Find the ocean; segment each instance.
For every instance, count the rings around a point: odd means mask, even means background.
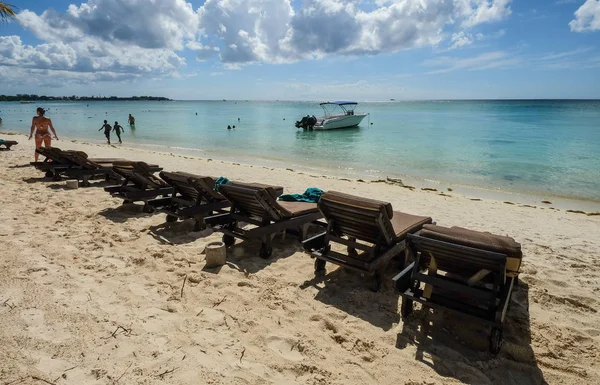
[[[99,131],[105,118],[112,125],[117,120],[124,128],[123,145],[203,157],[366,179],[401,178],[504,191],[600,201],[600,101],[552,100],[496,101],[399,101],[359,103],[357,111],[370,113],[358,128],[328,131],[306,131],[294,128],[294,122],[307,114],[319,116],[322,112],[317,102],[275,101],[194,101],[132,102],[124,101],[86,102],[0,103],[1,131],[29,132],[30,122],[38,104],[46,108],[61,139],[105,143],[103,132]],[[126,124],[130,113],[136,118],[135,129]],[[225,129],[229,125],[236,127],[231,130]]]

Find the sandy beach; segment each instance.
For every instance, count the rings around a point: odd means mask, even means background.
[[[222,238],[210,229],[194,233],[191,220],[165,225],[164,213],[144,214],[139,207],[123,206],[102,189],[106,182],[93,182],[92,187],[67,190],[64,181],[54,182],[28,164],[33,160],[33,144],[22,135],[1,135],[21,143],[0,155],[0,384],[428,384],[600,384],[600,216],[551,209],[549,204],[522,205],[462,196],[453,191],[412,190],[388,183],[361,182],[340,178],[170,154],[63,140],[54,143],[58,148],[83,150],[91,157],[119,157],[156,163],[166,170],[225,177],[234,180],[282,185],[288,193],[301,193],[308,187],[339,191],[391,202],[395,210],[432,217],[439,225],[466,227],[514,237],[523,247],[523,266],[504,331],[505,343],[497,357],[488,352],[487,329],[467,318],[418,308],[404,323],[399,314],[400,296],[392,290],[391,278],[399,269],[391,265],[383,289],[377,293],[370,292],[365,277],[329,265],[325,277],[314,277],[313,261],[291,237],[275,240],[273,256],[269,261],[258,258],[259,245],[238,241],[228,252],[228,264],[219,269],[205,269],[204,245]]]

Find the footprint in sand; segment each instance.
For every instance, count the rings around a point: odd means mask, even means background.
[[[298,342],[297,342],[290,338],[285,338],[277,336],[271,336],[267,338],[267,346],[276,353],[282,357],[288,360],[293,361],[300,361],[304,358],[302,354],[298,349]]]

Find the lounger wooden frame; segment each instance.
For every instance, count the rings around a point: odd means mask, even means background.
[[[160,196],[165,197],[171,195],[174,188],[153,174],[163,169],[157,166],[150,166],[143,162],[139,162],[119,161],[114,163],[111,170],[123,180],[119,185],[105,187],[104,190],[108,192],[114,197],[123,199],[123,203],[144,202],[144,212],[154,212],[154,207],[148,202]]]
[[[30,164],[45,172],[51,171],[48,175],[50,177],[54,175],[52,171],[54,168],[58,169],[78,167],[78,162],[76,163],[64,155],[64,151],[56,147],[40,147],[35,151],[46,158],[40,162],[30,162]],[[126,159],[118,158],[88,158],[88,160],[99,164],[111,164],[116,161],[123,161]]]
[[[350,204],[332,199],[320,199],[319,208],[328,222],[326,231],[303,242],[303,246],[315,260],[315,274],[324,274],[327,262],[374,276],[375,281],[374,290],[378,291],[382,283],[384,274],[391,260],[402,255],[406,261],[405,244],[405,239],[398,237],[395,233],[389,217],[388,208],[381,208],[389,203],[366,200],[372,203],[362,206],[358,204]],[[346,254],[332,250],[332,243],[336,243],[346,246]],[[361,200],[360,196],[351,198]],[[405,260],[401,263],[404,267]],[[430,218],[428,223],[432,223]]]
[[[407,240],[407,251],[415,260],[393,279],[396,288],[402,295],[401,315],[406,318],[412,311],[414,300],[426,306],[444,308],[474,317],[491,326],[490,341],[490,351],[495,354],[499,351],[502,340],[502,327],[509,305],[513,288],[517,279],[516,275],[506,275],[507,255],[489,251],[409,234]],[[446,275],[437,274],[442,270]]]
[[[206,224],[204,218],[219,213],[224,213],[224,209],[230,206],[230,202],[220,194],[214,190],[215,178],[191,174],[183,172],[161,172],[160,177],[174,189],[170,196],[149,201],[148,204],[157,208],[162,212],[167,213],[166,222],[174,222],[180,219],[194,218],[195,222],[194,231],[199,231],[206,228]]]
[[[278,203],[274,195],[281,195],[282,189],[274,192],[262,187],[232,183],[233,184],[221,185],[219,190],[231,203],[230,212],[205,218],[207,224],[214,226],[215,230],[223,233],[223,242],[228,245],[232,245],[236,238],[248,241],[261,240],[260,258],[269,258],[272,254],[272,239],[275,234],[282,232],[297,232],[300,242],[306,238],[309,226],[322,218],[322,214],[317,211],[290,217],[283,215],[284,210]],[[241,227],[239,223],[250,224],[257,227],[246,230]]]

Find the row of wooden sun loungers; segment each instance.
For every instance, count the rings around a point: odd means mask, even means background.
[[[325,192],[317,203],[278,201],[278,197],[283,194],[283,187],[262,184],[233,182],[216,184],[218,178],[181,172],[160,172],[160,167],[144,163],[111,159],[88,159],[84,153],[73,152],[62,157],[78,165],[51,169],[55,173],[81,176],[84,170],[109,169],[121,183],[104,188],[113,196],[123,199],[124,203],[143,202],[146,212],[160,211],[166,213],[167,223],[190,218],[195,219],[195,230],[201,230],[209,226],[223,234],[223,242],[228,246],[234,245],[236,239],[261,242],[260,256],[268,259],[272,254],[272,237],[278,233],[294,233],[315,260],[314,268],[317,275],[324,274],[327,262],[374,276],[374,289],[379,290],[391,260],[398,259],[403,270],[393,278],[394,287],[402,295],[401,316],[410,316],[415,301],[430,307],[439,307],[469,315],[491,326],[490,350],[497,354],[502,340],[502,327],[518,275],[522,254],[520,245],[511,238],[457,227],[448,228],[434,224],[431,217],[413,215],[394,210],[390,203],[332,191]],[[307,238],[308,227],[316,224],[321,229],[317,235]]]
[[[46,158],[41,162],[31,162],[32,165],[44,172],[46,176],[58,181],[63,177],[70,179],[77,179],[82,186],[89,186],[89,179],[96,177],[103,177],[107,180],[118,176],[114,173],[113,167],[114,163],[126,160],[115,158],[88,158],[86,153],[79,151],[64,151],[56,147],[40,147],[35,151]],[[156,165],[148,165],[154,171],[159,171],[162,169]]]

